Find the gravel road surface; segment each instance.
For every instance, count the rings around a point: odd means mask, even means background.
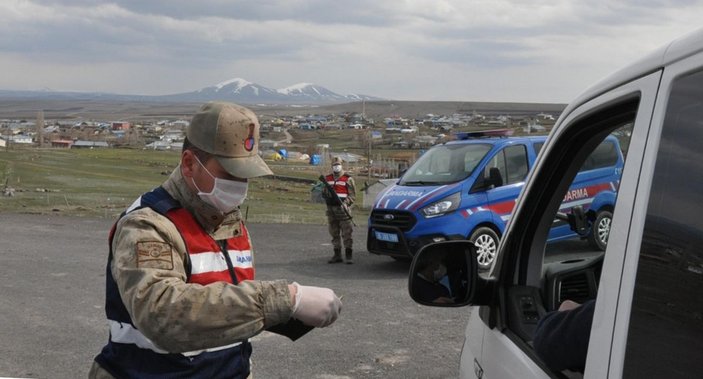
[[[355,264],[326,264],[332,250],[325,225],[251,224],[250,229],[256,253],[258,279],[286,279],[308,285],[331,287],[343,297],[344,306],[339,321],[327,328],[314,330],[295,342],[281,336],[265,332],[253,338],[254,378],[308,378],[331,379],[358,378],[456,378],[464,330],[469,314],[468,308],[432,308],[415,304],[406,293],[408,263],[372,255],[365,251],[366,228],[357,226],[354,235],[356,247]],[[0,377],[55,378],[85,378],[93,358],[108,338],[104,310],[104,273],[107,251],[107,235],[113,220],[70,217],[55,215],[24,215],[0,213],[0,312],[2,319],[0,326]]]

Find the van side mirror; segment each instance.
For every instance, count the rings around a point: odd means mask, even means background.
[[[490,169],[489,167],[488,179],[488,183],[494,186],[495,187],[501,187],[503,184],[503,179],[501,174],[499,168],[495,167],[491,167]]]
[[[479,299],[487,298],[484,288],[486,284],[485,280],[479,277],[476,250],[474,244],[468,241],[444,241],[424,246],[415,256],[410,267],[408,286],[410,296],[417,303],[430,306],[447,307],[455,307],[469,305],[478,305]]]
[[[503,180],[500,171],[497,167],[492,167],[488,169],[488,172],[484,171],[483,174],[478,176],[476,180],[469,193],[474,193],[484,191],[498,187],[503,186]]]

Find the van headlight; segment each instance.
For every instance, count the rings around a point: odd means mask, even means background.
[[[441,216],[458,208],[461,200],[460,193],[458,192],[453,194],[431,204],[420,209],[420,211],[424,217],[429,218]]]

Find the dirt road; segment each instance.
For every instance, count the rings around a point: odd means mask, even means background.
[[[356,265],[332,265],[325,263],[332,251],[325,226],[281,224],[272,225],[250,224],[250,229],[256,251],[258,279],[283,278],[303,284],[330,287],[344,296],[344,306],[340,319],[331,327],[313,331],[296,342],[265,332],[253,338],[254,375],[258,378],[452,378],[458,376],[458,365],[464,330],[469,313],[467,308],[438,309],[417,305],[408,297],[406,277],[408,265],[365,252],[365,229],[357,227],[355,231]],[[104,313],[104,274],[107,250],[107,236],[112,220],[38,215],[21,215],[0,213],[0,312],[2,319],[0,326],[0,376],[43,378],[85,378],[92,359],[108,338]]]

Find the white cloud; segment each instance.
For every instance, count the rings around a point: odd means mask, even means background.
[[[130,0],[98,2],[90,0],[9,0],[0,3],[0,89],[31,89],[44,88],[148,94],[164,94],[189,91],[238,77],[276,89],[303,81],[316,83],[339,93],[361,93],[399,99],[568,102],[588,85],[657,47],[698,27],[703,1],[606,1],[539,0],[527,2],[512,0],[414,0],[376,1],[274,0],[250,1]]]

